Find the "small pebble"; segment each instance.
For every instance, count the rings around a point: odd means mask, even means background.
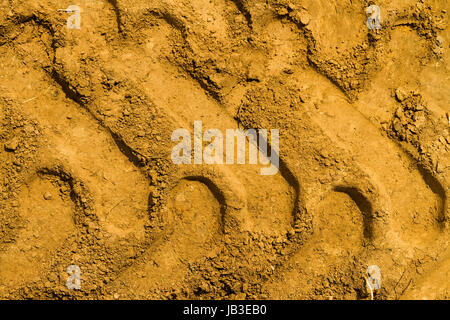
[[[51,200],[52,198],[52,196],[50,192],[45,192],[43,196],[45,200]]]
[[[9,141],[5,143],[5,149],[8,151],[14,151],[18,148],[19,142],[17,137],[15,137]]]
[[[395,92],[395,95],[398,100],[398,101],[402,102],[403,101],[407,98],[407,95],[405,91],[401,88],[397,88]]]
[[[307,11],[303,10],[299,13],[298,17],[300,22],[304,25],[308,25],[311,19],[311,17],[310,15]]]

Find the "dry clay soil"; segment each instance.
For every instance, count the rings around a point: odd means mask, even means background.
[[[36,1],[0,0],[0,299],[371,299],[366,283],[366,267],[377,264],[381,271],[381,289],[374,291],[375,299],[450,299],[449,196],[450,28],[448,24],[449,0],[398,1],[330,0],[118,0]],[[279,173],[265,176],[259,170],[268,164],[176,165],[171,161],[172,132],[179,127],[192,131],[196,120],[206,129],[280,129]],[[381,30],[368,30],[366,8],[373,3],[381,7]],[[57,11],[75,3],[82,9],[80,30],[65,26],[71,13]],[[81,289],[69,290],[66,284],[70,264],[81,268]]]

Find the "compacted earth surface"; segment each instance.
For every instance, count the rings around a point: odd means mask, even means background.
[[[450,29],[448,21],[450,4],[447,0],[401,0],[143,0],[0,0],[0,299],[373,299],[407,299],[450,299],[449,196],[450,166]],[[172,158],[174,130],[182,128],[193,135],[196,121],[202,121],[202,132],[234,130],[279,130],[278,170],[272,175],[260,174],[271,164],[261,161],[232,161],[228,164],[175,164]],[[379,267],[379,287],[369,286],[368,266]],[[373,29],[367,7],[379,6],[379,26]],[[275,146],[272,134],[266,140]]]

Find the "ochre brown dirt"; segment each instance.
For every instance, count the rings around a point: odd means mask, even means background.
[[[450,49],[449,2],[445,0],[366,1],[362,0],[79,0],[76,4],[82,8],[80,29],[66,28],[67,13],[57,11],[75,3],[68,1],[34,1],[0,0],[0,299],[371,299],[365,280],[368,265],[381,267],[382,288],[375,291],[375,299],[450,299],[449,196]],[[204,165],[176,165],[171,161],[172,133],[177,127],[192,130],[194,121],[203,122],[203,129],[280,129],[280,171],[273,176],[259,174],[263,164]],[[365,9],[373,3],[381,8],[382,29],[368,30]],[[66,286],[70,264],[81,268],[81,289],[71,291]]]

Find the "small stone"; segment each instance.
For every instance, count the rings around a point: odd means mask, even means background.
[[[404,116],[403,109],[402,107],[398,107],[395,113],[396,117],[400,119],[401,120],[403,120]]]
[[[18,138],[16,137],[15,137],[9,141],[5,143],[5,149],[8,151],[14,151],[18,148],[19,142]]]
[[[209,292],[209,287],[208,283],[207,283],[204,281],[203,280],[199,287],[199,289],[203,292]]]
[[[45,200],[51,200],[52,198],[52,194],[49,192],[45,192],[43,196]]]
[[[91,221],[90,220],[87,224],[88,231],[90,232],[90,233],[95,231],[96,229],[97,231],[97,227],[95,223]]]
[[[284,16],[282,15],[286,15],[288,14],[288,10],[284,7],[280,8],[277,10],[277,12],[278,14]]]
[[[306,25],[308,25],[311,19],[311,17],[309,13],[307,11],[303,10],[298,14],[298,18],[301,24]]]
[[[402,102],[403,101],[407,98],[407,94],[404,90],[404,89],[401,88],[397,88],[395,92],[395,95],[398,101]]]
[[[257,65],[258,64],[254,62],[250,64],[248,69],[247,78],[248,81],[260,81],[263,76],[263,73],[262,68]]]
[[[400,122],[396,121],[395,123],[394,121],[393,127],[394,131],[398,132],[398,133],[402,131],[403,128]]]
[[[296,10],[297,8],[297,6],[295,4],[291,3],[288,4],[288,9],[292,10]]]
[[[119,299],[119,294],[117,293],[116,292],[113,296],[114,299],[117,300]]]

